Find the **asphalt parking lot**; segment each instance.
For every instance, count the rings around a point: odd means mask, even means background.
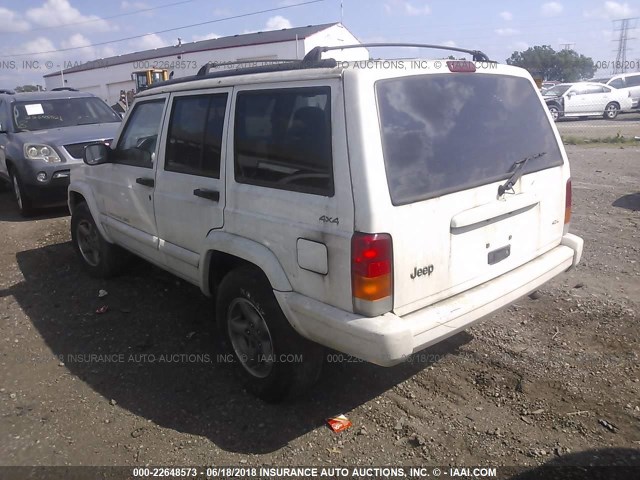
[[[574,188],[573,231],[586,240],[582,265],[545,286],[536,300],[525,298],[465,332],[423,352],[410,363],[387,369],[355,361],[327,362],[320,382],[308,396],[282,405],[266,405],[240,389],[218,345],[210,302],[195,288],[142,261],[133,262],[126,274],[106,282],[89,278],[82,271],[70,244],[69,219],[64,210],[48,211],[28,221],[18,216],[7,191],[0,194],[0,465],[302,465],[339,466],[364,465],[513,465],[517,466],[611,464],[640,465],[640,245],[640,145],[608,147],[568,146]],[[594,123],[601,131],[640,125],[623,117],[615,121],[568,121],[557,124],[561,130]],[[325,419],[343,412],[354,426],[336,435],[326,427]]]

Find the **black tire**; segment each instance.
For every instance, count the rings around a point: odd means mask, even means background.
[[[33,215],[33,203],[26,193],[22,181],[17,173],[11,168],[9,172],[11,183],[11,187],[13,194],[19,212],[24,218]]]
[[[73,246],[81,260],[84,269],[92,276],[98,278],[108,278],[121,272],[126,263],[128,254],[119,247],[106,241],[98,229],[86,203],[82,202],[74,208],[71,218],[71,233]]]
[[[605,110],[603,116],[606,119],[611,120],[615,119],[618,115],[620,109],[617,103],[611,102],[605,107]]]
[[[561,117],[561,113],[559,108],[555,105],[549,105],[548,108],[554,122],[557,122]]]
[[[281,310],[273,294],[271,287],[263,273],[254,267],[242,267],[232,271],[224,277],[218,289],[216,311],[219,328],[223,330],[228,349],[235,357],[235,367],[246,389],[263,400],[270,403],[278,402],[288,397],[293,397],[307,391],[318,380],[324,358],[324,348],[300,336],[291,326]]]

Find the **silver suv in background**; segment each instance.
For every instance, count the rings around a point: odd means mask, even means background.
[[[98,141],[111,141],[119,126],[121,119],[105,102],[91,94],[67,88],[44,92],[16,93],[9,90],[0,90],[0,179],[10,182],[20,213],[27,217],[35,207],[65,205],[71,170],[81,163],[85,145]]]
[[[632,108],[636,109],[640,108],[640,72],[636,72],[632,73],[628,73],[620,74],[609,77],[602,78],[591,80],[594,82],[602,83],[626,93],[632,100]]]

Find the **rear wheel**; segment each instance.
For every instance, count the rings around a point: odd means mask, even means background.
[[[31,216],[33,212],[33,208],[31,200],[26,193],[22,182],[17,173],[12,170],[10,172],[11,183],[14,197],[20,214],[25,217]]]
[[[217,297],[216,316],[237,363],[237,370],[246,388],[260,398],[268,402],[275,402],[304,392],[316,382],[321,370],[324,352],[322,347],[300,336],[291,326],[281,310],[273,294],[271,287],[261,271],[252,267],[242,267],[229,273],[220,284]]]
[[[614,104],[613,102],[608,104],[605,108],[604,114],[603,115],[605,119],[607,119],[612,120],[616,118],[619,112],[619,107],[615,102]]]
[[[124,267],[127,255],[121,248],[106,241],[98,229],[86,203],[80,203],[74,208],[71,219],[71,225],[72,243],[82,262],[83,267],[90,275],[99,278],[107,278],[120,272]]]

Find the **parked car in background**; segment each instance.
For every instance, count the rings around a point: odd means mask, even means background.
[[[541,92],[554,121],[564,117],[578,117],[601,116],[607,119],[615,119],[620,111],[630,111],[632,107],[632,101],[627,92],[620,91],[600,83],[580,82],[559,84]]]
[[[592,82],[597,82],[605,84],[622,92],[627,92],[629,97],[632,99],[632,108],[636,109],[640,108],[640,72],[634,72],[632,73],[627,73],[614,75],[610,77],[601,78],[592,80]]]
[[[562,82],[554,81],[543,81],[541,85],[541,90],[545,90],[554,86],[561,83]]]
[[[119,127],[121,119],[105,102],[91,94],[68,89],[58,89],[53,91],[18,93],[8,90],[0,90],[0,179],[10,182],[19,211],[24,216],[29,215],[34,208],[66,204],[70,171],[82,162],[85,145],[99,141],[110,141]]]
[[[569,164],[563,145],[530,74],[522,68],[497,64],[492,69],[477,69],[472,61],[407,60],[406,66],[369,70],[320,56],[332,47],[316,47],[301,62],[210,73],[205,65],[198,75],[166,82],[139,93],[112,145],[96,144],[85,148],[85,165],[73,171],[69,191],[72,242],[87,273],[101,278],[115,274],[126,262],[125,249],[194,284],[216,301],[215,317],[235,365],[250,390],[269,402],[308,389],[320,373],[324,346],[382,366],[391,366],[458,332],[535,289],[580,262],[583,240],[570,234],[571,188]],[[484,53],[467,51],[483,59]]]

